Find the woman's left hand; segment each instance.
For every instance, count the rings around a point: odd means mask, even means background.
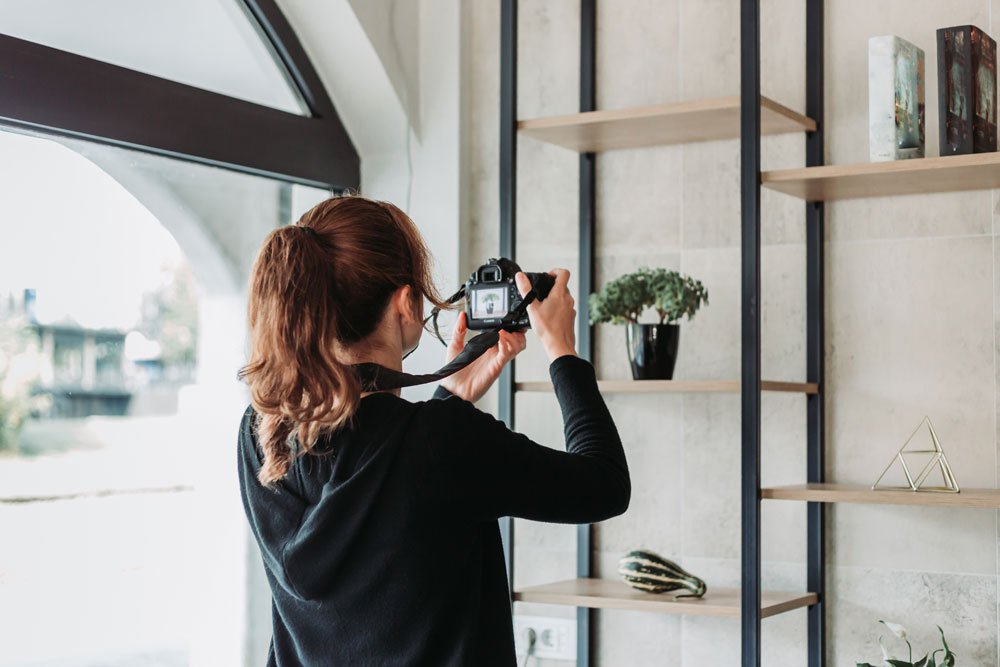
[[[523,332],[514,333],[500,330],[498,343],[468,366],[441,381],[441,385],[453,394],[467,401],[474,402],[481,398],[498,378],[504,366],[526,347],[526,338]],[[446,353],[446,361],[450,362],[463,350],[467,328],[466,314],[463,310],[457,318],[452,337]]]

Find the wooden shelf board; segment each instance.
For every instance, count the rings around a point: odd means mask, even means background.
[[[738,589],[710,587],[703,598],[677,598],[671,593],[656,594],[637,590],[618,580],[584,578],[573,579],[525,588],[515,592],[514,599],[518,601],[586,607],[694,615],[740,617],[740,593]],[[813,593],[762,592],[762,617],[767,617],[816,603],[819,597]]]
[[[832,165],[762,172],[762,186],[810,201],[823,201],[869,197],[1000,188],[1000,152],[986,153],[846,165]]]
[[[1000,509],[1000,489],[962,489],[960,493],[922,492],[915,492],[907,490],[874,490],[864,485],[841,484],[825,483],[775,487],[762,489],[762,498],[767,499],[810,501],[814,502],[945,506],[987,509]]]
[[[597,382],[602,393],[740,393],[740,382],[736,380],[606,380]],[[809,383],[774,381],[762,381],[762,391],[768,391],[813,394],[818,393],[818,384]],[[515,390],[523,392],[553,392],[552,382],[541,381],[515,382]]]
[[[580,152],[589,152],[735,138],[740,136],[740,99],[737,95],[653,106],[612,110],[602,110],[518,121],[520,134]],[[763,96],[761,102],[761,134],[777,134],[816,130],[816,124],[813,120]]]

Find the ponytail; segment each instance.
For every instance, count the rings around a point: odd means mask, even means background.
[[[360,400],[361,386],[352,368],[342,363],[335,354],[338,344],[358,343],[375,330],[395,289],[408,284],[438,307],[446,305],[431,284],[428,252],[414,223],[397,206],[356,196],[344,196],[325,200],[306,213],[297,223],[273,230],[265,239],[255,261],[250,278],[248,312],[250,347],[249,361],[238,373],[238,378],[249,383],[252,404],[258,416],[256,431],[263,458],[258,480],[269,487],[286,476],[294,459],[311,452],[321,436],[349,424]]]

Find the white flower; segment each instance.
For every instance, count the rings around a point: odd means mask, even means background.
[[[880,620],[879,622],[886,626],[895,636],[901,639],[905,639],[907,637],[907,633],[906,629],[902,626],[898,624],[884,621]]]

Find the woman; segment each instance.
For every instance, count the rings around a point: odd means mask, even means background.
[[[268,665],[402,665],[474,667],[515,664],[510,601],[497,517],[510,516],[550,522],[581,523],[599,521],[625,512],[630,498],[630,479],[620,439],[597,387],[593,366],[575,355],[574,302],[567,289],[568,271],[557,269],[551,295],[527,308],[530,322],[551,363],[549,369],[565,423],[566,452],[539,445],[472,405],[495,381],[504,365],[525,347],[525,334],[502,332],[498,344],[476,362],[442,382],[431,401],[409,402],[396,391],[364,393],[350,364],[374,362],[397,371],[422,334],[423,299],[445,306],[431,283],[428,254],[415,224],[396,206],[356,196],[327,199],[306,213],[296,224],[276,229],[266,238],[253,267],[249,297],[250,359],[239,375],[250,385],[251,399],[239,430],[239,471],[244,507],[260,549],[273,596],[273,634]],[[461,314],[447,355],[450,360],[463,348],[467,322]],[[531,286],[522,272],[515,277],[522,296]]]

